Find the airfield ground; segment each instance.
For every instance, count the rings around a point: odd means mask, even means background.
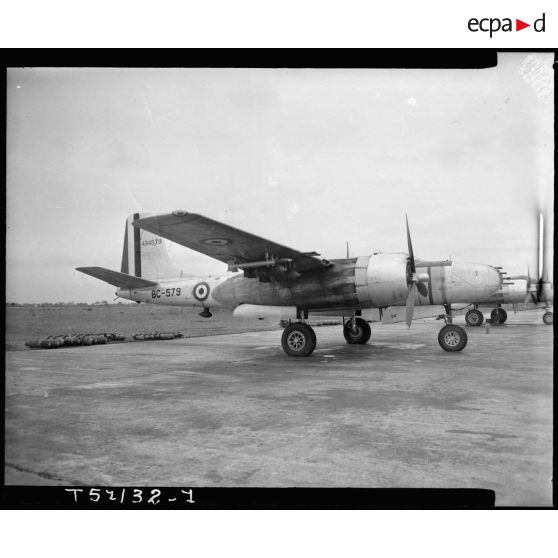
[[[26,306],[6,308],[6,350],[28,350],[24,342],[33,338],[78,333],[94,333],[107,332],[120,333],[130,340],[133,333],[160,331],[179,331],[190,337],[264,330],[277,329],[279,324],[266,321],[235,319],[231,312],[219,309],[212,310],[213,316],[210,320],[198,316],[199,309],[143,304],[115,304],[82,306],[72,305],[44,307]]]
[[[10,485],[102,485],[292,487],[470,487],[494,489],[498,506],[547,506],[552,504],[552,364],[553,328],[542,324],[540,310],[512,314],[504,326],[468,328],[469,344],[462,353],[445,353],[436,342],[441,321],[419,320],[408,330],[404,324],[373,325],[370,345],[345,345],[340,326],[316,328],[318,346],[311,358],[289,358],[281,351],[279,329],[173,340],[45,350],[6,352],[6,407],[5,484]]]

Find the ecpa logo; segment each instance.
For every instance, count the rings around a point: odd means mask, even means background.
[[[520,31],[532,25],[519,19],[515,18],[515,30],[513,27],[512,18],[484,18],[480,19],[476,18],[471,18],[468,22],[468,29],[472,32],[489,32],[491,39],[493,34],[500,31],[503,32],[507,32]],[[542,16],[534,21],[532,27],[535,32],[545,32],[545,12]]]

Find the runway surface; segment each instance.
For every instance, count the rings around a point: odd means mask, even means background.
[[[438,345],[437,334],[443,323],[435,320],[416,321],[409,331],[404,324],[373,324],[370,345],[345,345],[340,326],[315,328],[319,344],[310,358],[288,358],[280,347],[281,330],[162,341],[6,353],[6,485],[102,485],[288,487],[404,487],[487,488],[495,491],[498,506],[546,506],[552,504],[552,328],[542,323],[540,310],[510,314],[506,325],[466,329],[470,340],[463,353],[445,353]]]

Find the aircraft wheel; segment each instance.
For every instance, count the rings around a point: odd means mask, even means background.
[[[544,313],[542,318],[544,323],[547,325],[553,325],[553,312],[546,312]]]
[[[484,320],[484,317],[481,311],[475,309],[471,309],[466,313],[465,318],[467,325],[475,327],[481,326]]]
[[[443,327],[438,334],[438,340],[441,347],[446,351],[454,352],[455,351],[460,351],[467,345],[467,335],[464,329],[456,325],[450,324]]]
[[[492,324],[493,323],[500,324],[505,322],[507,319],[507,313],[504,309],[500,308],[495,308],[491,313]]]
[[[366,344],[369,340],[371,336],[371,329],[369,324],[365,320],[361,318],[356,318],[356,328],[357,332],[356,335],[353,333],[351,325],[352,320],[350,319],[346,321],[343,327],[343,334],[348,344]]]
[[[286,327],[283,332],[281,341],[283,349],[288,356],[305,357],[311,355],[316,346],[316,335],[312,328],[306,324],[298,322]]]

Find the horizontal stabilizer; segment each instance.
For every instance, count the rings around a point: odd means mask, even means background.
[[[143,288],[155,285],[157,282],[148,280],[123,273],[100,267],[78,267],[76,270],[106,282],[120,288]]]

